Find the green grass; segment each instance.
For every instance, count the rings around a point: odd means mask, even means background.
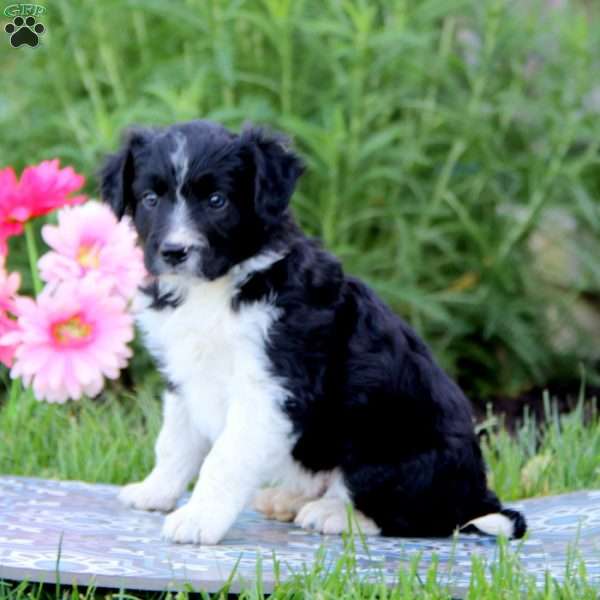
[[[122,484],[145,476],[153,465],[153,446],[160,424],[160,400],[157,396],[142,388],[136,397],[121,394],[118,401],[114,395],[106,394],[102,399],[57,405],[38,402],[29,394],[8,399],[0,411],[0,473]]]
[[[142,478],[150,471],[153,463],[153,446],[160,424],[160,404],[156,390],[159,384],[155,379],[140,389],[136,397],[125,393],[108,393],[99,400],[89,400],[63,405],[54,405],[36,401],[28,394],[11,398],[0,408],[0,473],[102,482],[121,484]],[[600,421],[595,411],[585,416],[582,404],[571,414],[558,415],[548,400],[547,419],[540,427],[530,418],[512,435],[491,420],[483,425],[491,432],[483,437],[483,449],[490,471],[489,475],[492,486],[505,501],[588,488],[600,488]]]
[[[532,419],[526,419],[524,424],[512,435],[501,427],[483,442],[484,455],[490,470],[490,484],[504,500],[561,493],[579,489],[600,488],[600,423],[596,409],[589,409],[587,415],[581,403],[573,413],[559,416],[548,400],[546,412],[547,416],[541,431]]]
[[[157,381],[149,381],[136,397],[107,394],[101,400],[55,405],[39,403],[26,394],[9,398],[0,408],[0,473],[49,477],[121,484],[144,477],[152,467],[154,442],[160,422],[160,405],[156,395]],[[484,452],[489,465],[492,485],[504,500],[600,487],[600,421],[595,413],[584,415],[583,404],[571,414],[560,416],[553,411],[548,401],[548,418],[541,428],[528,419],[513,437],[490,421],[485,425],[490,432],[484,443]],[[397,584],[389,589],[382,585],[367,586],[353,569],[353,554],[350,548],[346,556],[329,570],[319,563],[304,573],[280,586],[272,598],[390,598],[447,598],[451,596],[445,575],[437,572],[435,564],[425,579],[416,575],[417,557],[412,565],[399,573]],[[597,592],[587,581],[584,564],[574,556],[566,581],[560,584],[548,577],[545,587],[536,590],[532,579],[521,567],[517,558],[507,549],[503,549],[496,565],[485,565],[478,559],[473,559],[471,587],[466,597],[474,599],[514,598],[519,590],[528,598],[597,598]],[[45,600],[51,596],[83,599],[101,593],[93,590],[77,591],[67,586],[56,596],[53,586],[0,584],[0,600]],[[263,594],[259,587],[243,591],[242,598],[262,598]]]
[[[55,0],[49,2],[43,46],[35,49],[5,47],[0,58],[4,83],[0,89],[0,154],[4,164],[22,165],[57,155],[89,176],[88,191],[95,191],[94,175],[103,154],[116,148],[121,130],[132,123],[161,124],[200,117],[215,119],[237,129],[246,119],[271,125],[291,133],[309,165],[295,200],[295,212],[309,233],[319,235],[350,272],[365,278],[430,341],[444,364],[476,397],[518,392],[532,383],[544,385],[553,377],[577,378],[577,365],[598,352],[589,339],[589,326],[576,319],[576,309],[600,292],[600,271],[596,258],[600,252],[600,121],[593,93],[598,85],[597,57],[600,53],[600,26],[590,3],[570,2],[565,10],[545,10],[546,0],[343,0]],[[540,258],[532,255],[532,238],[551,221],[548,251]],[[22,254],[16,241],[10,264],[20,264]],[[564,219],[573,219],[575,231],[563,231]],[[568,344],[556,331],[558,327],[569,332]]]

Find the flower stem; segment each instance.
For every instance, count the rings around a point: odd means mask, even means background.
[[[42,284],[37,267],[38,257],[38,253],[33,224],[31,221],[27,221],[24,226],[27,250],[29,263],[33,285],[36,296],[42,291]]]
[[[12,379],[11,384],[9,391],[9,400],[11,404],[15,402],[17,397],[22,391],[21,381],[18,377],[14,379]]]

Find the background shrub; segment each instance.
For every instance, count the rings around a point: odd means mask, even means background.
[[[497,0],[123,0],[55,0],[42,20],[47,27],[41,47],[13,49],[6,43],[1,55],[0,148],[3,164],[23,165],[57,155],[89,176],[88,192],[95,192],[94,174],[103,154],[116,146],[121,130],[134,122],[159,125],[198,117],[218,120],[236,129],[249,120],[288,131],[310,166],[294,202],[301,223],[342,259],[347,270],[368,280],[432,345],[443,363],[475,397],[511,393],[561,377],[578,377],[577,364],[584,362],[593,377],[600,329],[594,307],[600,288],[599,244],[600,220],[600,29],[597,17],[585,4]],[[139,380],[149,363],[138,358],[133,376]]]

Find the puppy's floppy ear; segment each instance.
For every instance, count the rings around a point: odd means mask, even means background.
[[[135,128],[127,131],[123,137],[123,143],[121,149],[117,152],[108,156],[99,173],[101,197],[107,202],[119,219],[126,213],[133,213],[135,208],[135,201],[131,187],[134,175],[134,154],[151,139],[152,131],[145,129]]]
[[[248,127],[242,132],[240,139],[242,143],[250,152],[254,165],[255,172],[254,185],[254,201],[257,214],[268,222],[274,223],[286,210],[298,179],[305,169],[301,160],[289,147],[289,141],[286,137],[254,127]]]

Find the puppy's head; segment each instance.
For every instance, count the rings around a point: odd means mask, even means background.
[[[287,208],[297,180],[303,169],[300,159],[288,149],[284,138],[250,127],[238,136],[217,124],[206,121],[194,121],[159,130],[133,129],[127,134],[121,151],[109,156],[101,173],[101,193],[119,218],[127,213],[131,216],[143,244],[146,267],[154,275],[172,274],[192,276],[204,279],[215,279],[227,273],[233,266],[258,253],[267,245],[278,225],[286,219]]]

